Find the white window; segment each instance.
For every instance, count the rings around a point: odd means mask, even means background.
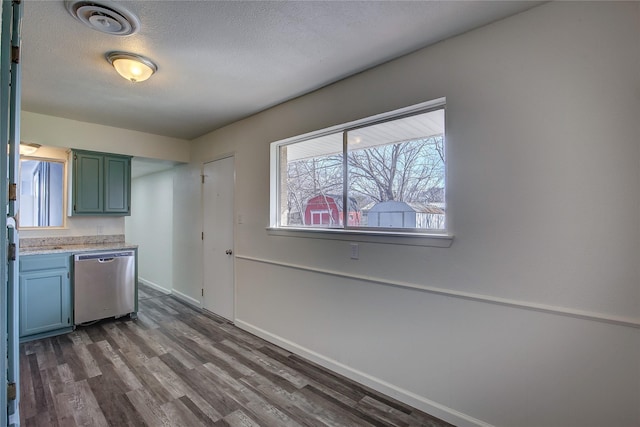
[[[444,100],[438,100],[277,142],[271,146],[272,160],[272,227],[286,229],[317,229],[433,233],[446,233],[445,177],[445,115]]]

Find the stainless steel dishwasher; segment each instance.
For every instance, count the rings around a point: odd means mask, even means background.
[[[109,317],[117,317],[133,313],[135,309],[135,251],[131,250],[98,253],[80,254],[74,255],[74,325]]]

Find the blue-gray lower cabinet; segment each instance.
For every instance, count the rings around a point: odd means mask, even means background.
[[[19,329],[21,342],[69,332],[73,329],[70,275],[70,263],[71,255],[67,254],[28,255],[20,257],[20,317]]]

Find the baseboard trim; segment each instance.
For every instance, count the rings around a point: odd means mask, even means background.
[[[640,318],[635,318],[611,315],[563,307],[549,305],[472,293],[407,282],[384,279],[363,275],[346,273],[334,270],[311,267],[303,265],[241,255],[235,255],[236,259],[272,265],[333,276],[364,281],[381,285],[411,289],[450,297],[534,311],[611,324],[615,325],[640,329]]]
[[[237,318],[234,323],[238,327],[322,366],[357,382],[446,421],[460,427],[491,427],[491,424],[479,420],[404,389],[365,373],[352,368],[339,362],[279,336]]]
[[[173,296],[182,301],[188,304],[198,308],[202,308],[202,305],[200,301],[189,296],[176,290],[174,290],[171,292]]]
[[[142,277],[138,277],[138,281],[141,283],[159,291],[165,294],[174,296],[178,299],[190,305],[194,306],[198,308],[202,308],[202,305],[200,301],[189,296],[181,292],[174,289],[173,290],[167,289],[157,284]]]
[[[169,289],[167,289],[153,282],[142,277],[138,277],[138,281],[142,283],[147,286],[166,294],[170,294],[173,292]]]

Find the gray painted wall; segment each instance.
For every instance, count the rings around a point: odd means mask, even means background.
[[[236,324],[409,403],[461,425],[491,424],[509,426],[628,426],[640,424],[640,191],[640,50],[639,3],[553,2],[438,44],[271,109],[197,139],[192,144],[191,165],[176,172],[174,214],[176,291],[197,300],[201,286],[200,203],[198,169],[203,162],[232,151],[236,157],[236,213],[244,218],[236,227]],[[423,247],[360,243],[360,260],[349,260],[349,241],[273,236],[264,229],[269,224],[269,144],[277,140],[439,97],[447,97],[448,203],[450,228],[456,238],[450,248]]]

